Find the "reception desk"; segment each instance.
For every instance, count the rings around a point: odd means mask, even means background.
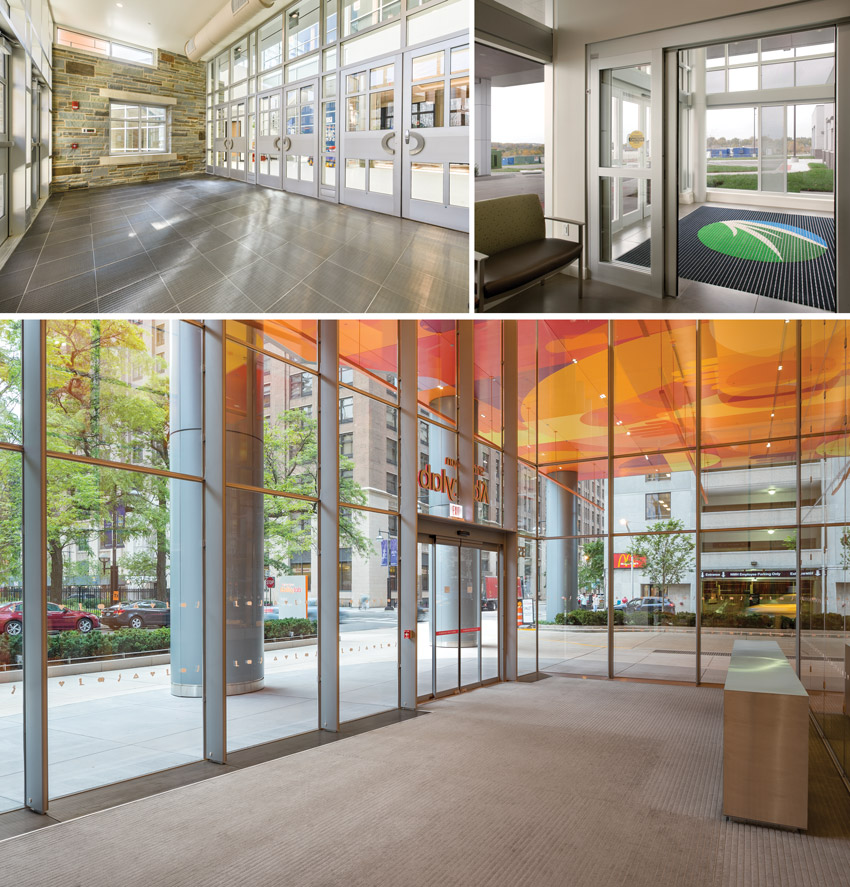
[[[736,640],[734,646],[724,690],[723,813],[731,818],[790,828],[806,829],[808,804],[808,761],[809,701],[807,693],[777,642],[769,640]]]

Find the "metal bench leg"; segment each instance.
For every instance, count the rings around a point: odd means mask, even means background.
[[[583,260],[581,256],[579,256],[578,261],[578,295],[579,299],[583,299]]]

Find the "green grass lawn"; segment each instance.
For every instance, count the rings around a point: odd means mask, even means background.
[[[834,192],[834,172],[819,163],[810,163],[808,171],[787,173],[787,193],[797,193],[808,191],[830,193]],[[743,190],[757,190],[757,175],[754,171],[747,175],[731,174],[711,174],[707,176],[707,186],[713,188],[721,188]]]
[[[710,173],[747,172],[754,172],[758,169],[756,163],[749,165],[737,165],[709,164],[707,167],[707,172]]]

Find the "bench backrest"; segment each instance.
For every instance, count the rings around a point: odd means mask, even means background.
[[[545,223],[539,199],[536,194],[523,194],[475,202],[475,250],[488,256],[509,248],[545,238]]]

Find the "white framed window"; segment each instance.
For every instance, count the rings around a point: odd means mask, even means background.
[[[165,107],[126,103],[113,101],[110,105],[110,155],[169,153],[168,111]]]
[[[154,50],[80,32],[57,26],[56,31],[56,43],[61,46],[65,46],[75,50],[113,58],[119,61],[156,67],[156,54]]]

